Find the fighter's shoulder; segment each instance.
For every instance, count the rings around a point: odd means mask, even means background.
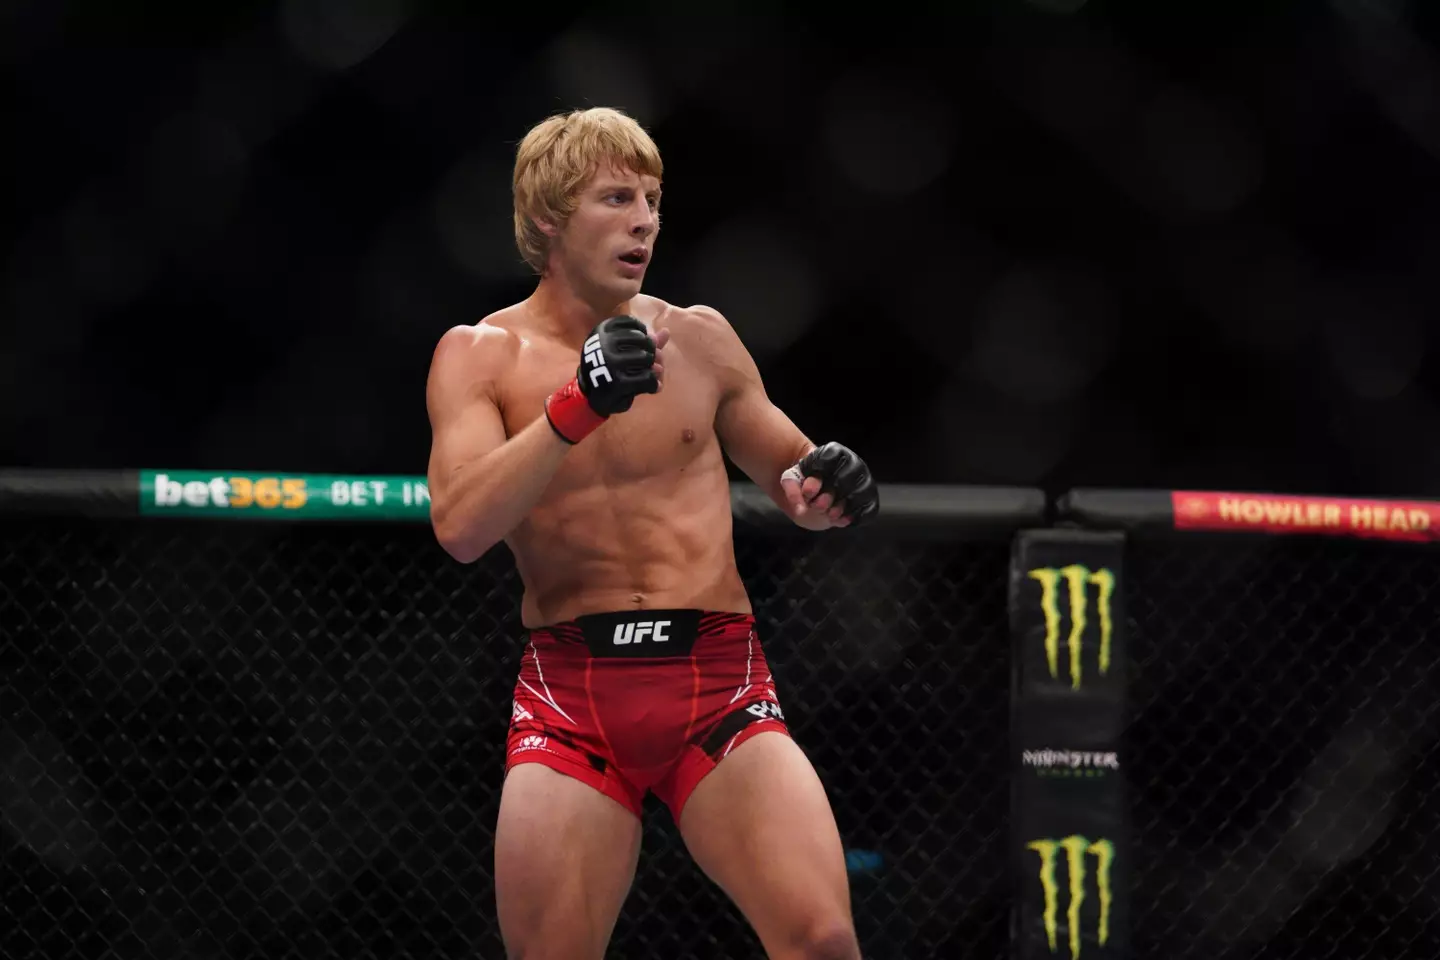
[[[669,327],[672,338],[683,344],[687,343],[710,351],[743,348],[735,331],[726,317],[718,310],[711,306],[699,304],[682,307],[663,303],[664,309],[656,316],[655,327]]]
[[[523,340],[516,328],[513,308],[507,308],[488,316],[473,324],[454,326],[445,331],[435,346],[432,368],[438,372],[452,372],[467,379],[493,379],[504,373],[517,359]]]

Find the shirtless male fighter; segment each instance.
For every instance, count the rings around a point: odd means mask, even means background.
[[[458,561],[469,564],[504,539],[523,581],[522,621],[529,635],[515,690],[495,848],[498,920],[509,957],[530,960],[602,958],[638,865],[643,796],[651,790],[669,807],[692,857],[742,911],[771,958],[858,959],[842,845],[822,783],[788,732],[733,552],[726,454],[797,524],[812,531],[856,523],[878,511],[878,492],[863,461],[840,444],[813,445],[767,397],[755,364],[725,318],[709,306],[677,307],[639,293],[659,228],[662,163],[654,142],[634,120],[616,110],[597,108],[547,118],[518,145],[513,181],[516,243],[540,279],[529,299],[442,335],[434,354],[426,393],[434,441],[428,469],[433,527],[439,543]]]

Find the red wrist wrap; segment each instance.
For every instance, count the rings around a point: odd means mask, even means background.
[[[564,440],[575,445],[605,422],[606,418],[595,412],[581,391],[577,380],[574,379],[550,395],[545,402],[545,412],[552,429]]]

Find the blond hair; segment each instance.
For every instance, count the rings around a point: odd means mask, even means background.
[[[576,208],[579,192],[600,165],[606,163],[641,174],[661,178],[663,167],[657,146],[639,123],[618,109],[597,107],[551,116],[534,126],[518,145],[513,177],[514,223],[516,243],[525,261],[538,273],[544,273],[551,239],[538,227],[537,219],[561,226]]]

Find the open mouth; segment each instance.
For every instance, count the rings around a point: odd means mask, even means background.
[[[620,258],[624,263],[635,265],[641,265],[645,263],[647,258],[645,250],[634,250],[621,255]]]

